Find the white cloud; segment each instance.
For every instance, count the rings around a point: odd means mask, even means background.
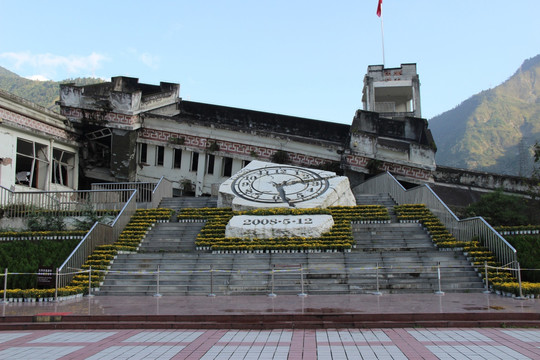
[[[143,53],[139,57],[143,64],[144,64],[153,69],[157,69],[159,64],[160,60],[159,56],[152,55],[148,53]]]
[[[34,75],[30,76],[25,77],[30,80],[44,81],[48,81],[51,80],[42,75]]]
[[[48,53],[42,54],[33,54],[29,52],[5,52],[0,54],[0,59],[4,59],[12,62],[16,70],[24,70],[27,72],[39,73],[46,78],[54,78],[58,72],[70,76],[80,76],[81,73],[93,73],[96,69],[100,68],[102,63],[107,60],[106,56],[94,52],[87,56],[72,55],[66,56],[52,54]]]

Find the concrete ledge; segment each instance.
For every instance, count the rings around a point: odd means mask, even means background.
[[[83,315],[11,316],[0,317],[0,330],[47,329],[187,329],[272,329],[294,328],[313,329],[338,328],[398,328],[421,327],[536,327],[540,327],[540,314],[502,312],[504,313],[466,313],[444,314],[423,313],[397,314],[330,314],[326,313],[308,314],[275,314],[231,315],[100,315],[93,316]],[[43,320],[47,318],[51,321],[36,321],[38,318]]]

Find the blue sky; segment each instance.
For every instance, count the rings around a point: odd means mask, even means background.
[[[72,77],[95,76],[105,78],[122,75],[136,77],[143,83],[157,84],[161,81],[180,83],[183,99],[350,124],[356,110],[361,108],[362,84],[368,65],[382,64],[381,20],[376,15],[377,0],[335,1],[274,0],[150,1],[27,1],[0,0],[0,65],[22,76],[38,76],[57,81]],[[422,117],[429,118],[448,110],[476,93],[500,84],[512,75],[524,60],[540,53],[540,0],[383,0],[385,67],[396,67],[403,63],[417,63],[421,83]]]

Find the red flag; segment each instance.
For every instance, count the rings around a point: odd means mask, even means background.
[[[379,0],[378,3],[377,11],[376,13],[378,17],[381,17],[382,11],[382,4],[383,0]]]

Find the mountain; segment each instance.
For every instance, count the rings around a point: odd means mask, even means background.
[[[59,85],[66,82],[73,83],[80,85],[85,85],[103,82],[103,80],[95,78],[83,78],[67,79],[60,82],[30,80],[22,77],[0,66],[0,88],[18,96],[33,102],[46,108],[54,110],[58,110],[55,103],[59,98]]]
[[[482,92],[471,97],[453,109],[431,119],[429,125],[438,148],[436,162],[440,165],[513,175],[530,176],[533,166],[532,144],[540,140],[540,54],[523,62],[514,75],[497,87]]]

